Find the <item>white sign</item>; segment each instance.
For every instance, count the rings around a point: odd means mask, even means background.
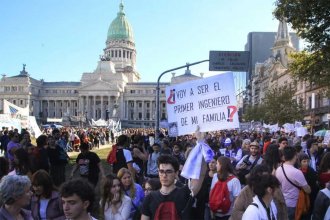
[[[209,56],[209,70],[212,71],[231,71],[242,72],[246,72],[248,71],[249,63],[249,52],[247,51],[210,51]]]
[[[171,133],[176,133],[179,135],[190,134],[196,131],[197,125],[199,125],[202,132],[227,129],[239,128],[238,114],[237,109],[233,75],[232,71],[227,73],[215,76],[187,82],[166,87],[166,94],[168,122]]]
[[[327,114],[327,120],[330,120],[330,114]]]
[[[296,130],[296,136],[298,137],[302,137],[306,135],[307,133],[308,135],[307,128],[303,127],[298,127]]]

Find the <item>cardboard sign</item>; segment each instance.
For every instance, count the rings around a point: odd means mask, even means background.
[[[234,81],[232,72],[225,73],[215,76],[187,82],[170,86],[166,88],[166,96],[168,120],[169,125],[174,134],[176,131],[178,135],[190,134],[196,131],[197,125],[199,125],[202,132],[218,130],[239,128],[238,113],[238,109],[236,105],[236,99],[235,94]]]

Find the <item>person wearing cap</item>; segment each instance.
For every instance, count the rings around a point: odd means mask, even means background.
[[[226,138],[224,145],[225,146],[225,150],[223,154],[223,156],[230,158],[232,164],[235,166],[237,163],[242,157],[242,149],[238,147],[235,143],[236,142],[232,142],[230,138]]]
[[[245,177],[255,165],[260,164],[261,164],[262,160],[263,160],[261,156],[259,151],[260,151],[258,142],[252,142],[250,145],[250,149],[249,154],[242,157],[240,161],[237,163],[236,168],[238,171],[238,176],[240,180],[242,185],[245,185],[246,181],[245,182]]]

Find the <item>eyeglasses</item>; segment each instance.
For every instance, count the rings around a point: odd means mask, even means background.
[[[151,187],[148,187],[144,189],[144,190],[149,192],[153,190],[152,189]]]
[[[160,175],[165,175],[163,174],[169,175],[174,173],[176,171],[172,170],[160,170],[158,171]]]

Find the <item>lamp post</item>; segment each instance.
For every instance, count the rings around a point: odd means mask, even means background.
[[[199,64],[204,62],[208,62],[210,60],[203,60],[201,61],[196,62],[189,64],[191,63],[187,63],[186,65],[171,69],[165,71],[160,74],[157,81],[156,94],[156,121],[155,136],[155,140],[158,141],[159,139],[159,135],[160,131],[159,127],[160,123],[160,105],[159,101],[160,102],[159,98],[160,94],[160,80],[163,75],[169,72],[171,72],[180,69],[184,68],[188,68],[191,66]]]

